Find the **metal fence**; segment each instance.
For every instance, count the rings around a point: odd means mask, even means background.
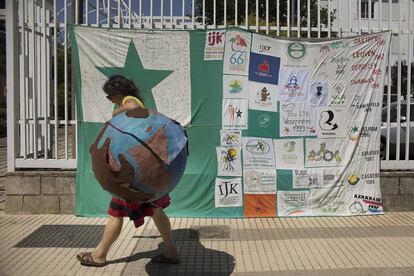
[[[388,58],[386,82],[384,88],[384,100],[381,153],[383,157],[381,164],[383,170],[414,169],[414,113],[412,61],[413,51],[413,0],[225,0],[42,0],[6,0],[7,66],[7,80],[8,172],[21,168],[76,168],[76,124],[75,97],[71,74],[71,48],[67,38],[67,24],[74,24],[109,28],[160,29],[208,29],[235,26],[275,36],[300,37],[341,37],[388,30],[392,30],[392,44]]]

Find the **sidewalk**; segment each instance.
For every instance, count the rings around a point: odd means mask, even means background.
[[[99,240],[106,218],[82,218],[71,215],[10,215],[0,214],[0,275],[198,275],[322,275],[414,275],[414,212],[402,212],[376,216],[359,217],[275,218],[251,219],[172,219],[173,233],[182,261],[179,265],[167,265],[151,264],[148,259],[159,252],[162,242],[151,219],[141,227],[135,230],[132,223],[125,221],[122,233],[110,252],[108,266],[101,268],[81,267],[74,256],[79,252],[91,249],[80,246],[94,247]]]

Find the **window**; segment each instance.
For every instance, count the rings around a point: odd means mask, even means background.
[[[360,5],[360,18],[367,19],[369,15],[369,1],[367,0],[361,0]],[[371,19],[374,18],[374,0],[371,0]]]

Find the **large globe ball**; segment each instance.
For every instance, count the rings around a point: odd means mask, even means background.
[[[147,194],[155,194],[149,201],[158,199],[165,195],[175,188],[182,176],[186,167],[187,155],[187,139],[184,129],[176,122],[162,114],[157,112],[139,108],[140,109],[121,113],[111,119],[108,123],[98,143],[98,147],[102,147],[105,141],[108,137],[110,141],[109,149],[115,162],[119,162],[120,155],[124,156],[128,162],[132,165],[134,172],[133,180],[130,184],[132,188]]]

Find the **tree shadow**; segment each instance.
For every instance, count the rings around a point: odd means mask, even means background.
[[[180,256],[181,262],[178,264],[174,264],[154,263],[150,261],[145,265],[145,269],[148,275],[221,275],[229,275],[233,272],[235,265],[235,258],[231,255],[225,252],[207,248],[201,244],[197,231],[193,229],[179,229],[171,231]],[[109,264],[122,263],[126,262],[129,265],[133,265],[132,263],[145,258],[151,259],[154,256],[163,252],[164,247],[164,243],[162,242],[158,244],[158,249],[144,252],[139,252],[128,257],[108,261]],[[155,239],[160,238],[160,236],[154,235],[144,235],[140,236],[134,236],[134,238],[147,239]]]

